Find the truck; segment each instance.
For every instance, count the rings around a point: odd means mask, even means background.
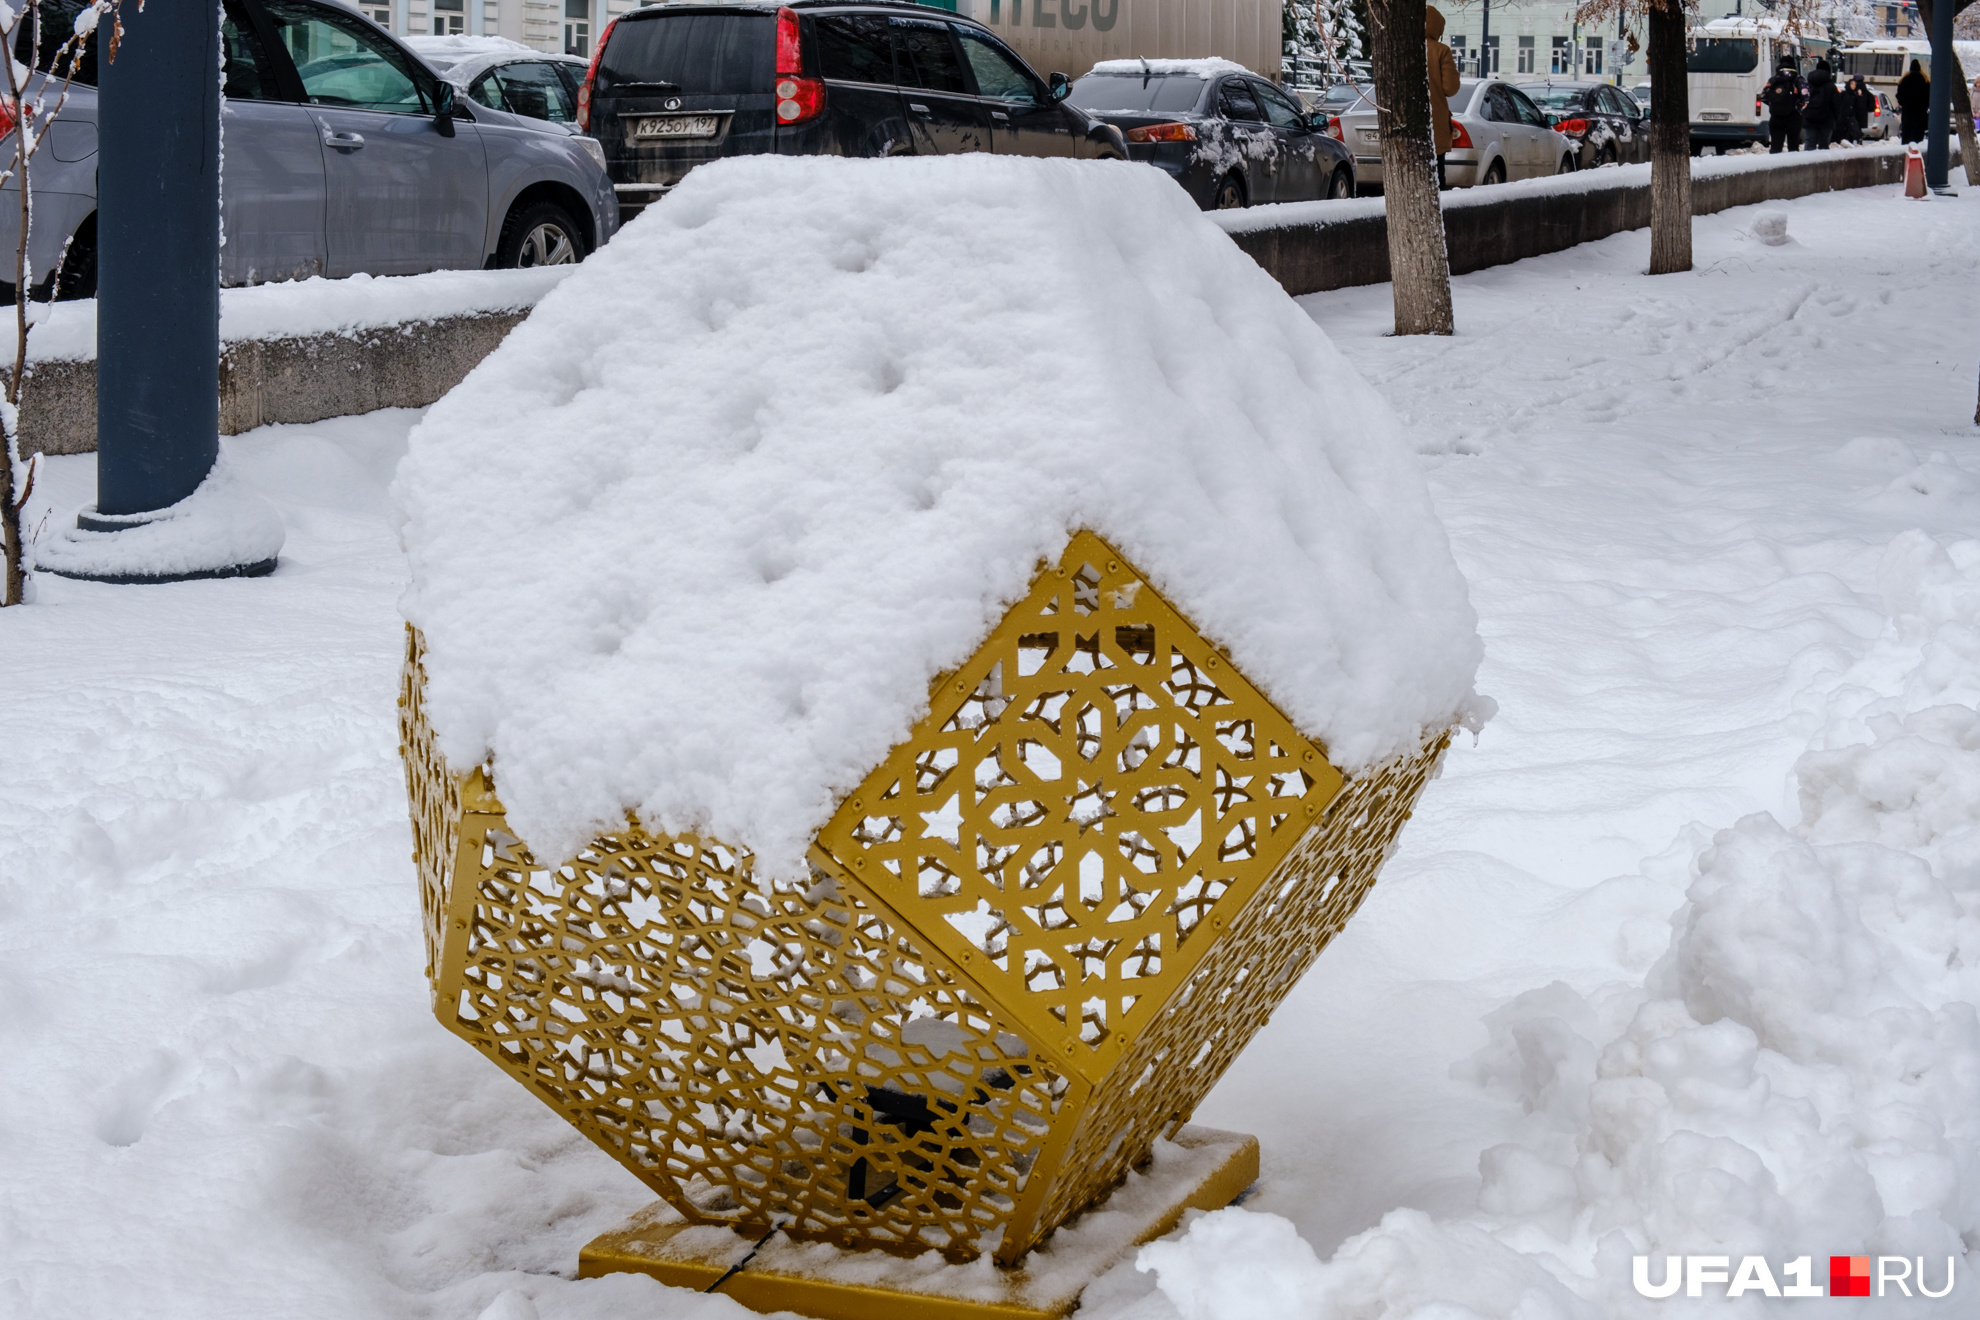
[[[1283,43],[1282,0],[932,0],[933,5],[985,23],[1036,69],[1078,78],[1102,60],[1125,58],[1182,59],[1216,56],[1231,60],[1276,83],[1282,79]]]
[[[1769,117],[1760,94],[1784,55],[1793,56],[1805,74],[1832,44],[1810,24],[1792,33],[1782,19],[1766,16],[1758,18],[1727,17],[1690,29],[1687,68],[1692,154],[1712,153],[1769,142]]]

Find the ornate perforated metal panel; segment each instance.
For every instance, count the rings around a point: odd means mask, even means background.
[[[401,710],[437,1014],[692,1219],[899,1251],[938,1249],[963,1259],[989,1248],[1007,1264],[1108,1190],[1189,1114],[1363,897],[1445,744],[1440,734],[1419,753],[1350,782],[1104,541],[1082,532],[962,669],[936,682],[928,716],[844,802],[817,839],[804,883],[760,886],[745,852],[713,840],[645,833],[634,822],[557,867],[542,864],[510,833],[484,772],[454,773],[439,759],[422,714],[418,638],[412,638]]]

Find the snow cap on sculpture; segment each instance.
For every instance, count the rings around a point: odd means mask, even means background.
[[[791,878],[834,807],[927,712],[930,681],[968,659],[1075,531],[1090,529],[1115,547],[1345,772],[1371,767],[1484,708],[1471,687],[1482,649],[1465,587],[1393,414],[1304,313],[1164,176],[1134,165],[972,157],[879,161],[755,158],[704,165],[563,283],[416,431],[396,488],[414,577],[405,612],[425,636],[428,712],[448,762],[465,767],[490,759],[510,821],[542,857],[564,857],[632,812],[650,829],[701,832],[752,849],[759,872]]]

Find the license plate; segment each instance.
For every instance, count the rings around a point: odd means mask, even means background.
[[[1366,143],[1375,143],[1379,141],[1379,130],[1375,129],[1364,129],[1358,129],[1360,140]]]
[[[636,121],[633,136],[639,139],[674,138],[704,138],[716,136],[720,125],[720,115],[677,115],[646,117]]]
[[[1701,121],[1708,122],[1724,122],[1730,120],[1730,111],[1704,111],[1701,115]]]

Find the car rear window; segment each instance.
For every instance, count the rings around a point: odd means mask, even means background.
[[[1075,83],[1067,99],[1078,108],[1102,112],[1136,112],[1179,113],[1195,110],[1208,83],[1194,74],[1164,75],[1115,75],[1089,74]]]
[[[1752,72],[1758,65],[1758,40],[1746,38],[1699,38],[1695,43],[1687,58],[1687,71],[1691,73],[1721,73],[1742,74]]]
[[[1565,110],[1582,108],[1585,89],[1576,87],[1554,88],[1540,88],[1528,87],[1528,94],[1537,104],[1546,109]]]
[[[63,57],[59,68],[54,65],[62,46],[73,36],[75,17],[88,5],[88,0],[42,0],[38,33],[39,42],[34,63],[36,69],[66,76],[70,69],[69,58]],[[80,59],[75,62],[74,83],[95,87],[97,80],[96,48],[93,31],[81,44]],[[15,33],[14,48],[16,63],[26,63],[31,41],[35,38],[32,19],[19,23]]]
[[[767,12],[760,14],[666,14],[618,22],[600,59],[595,90],[602,95],[623,84],[670,83],[689,95],[741,95],[769,91],[773,80],[775,52],[774,14]]]

